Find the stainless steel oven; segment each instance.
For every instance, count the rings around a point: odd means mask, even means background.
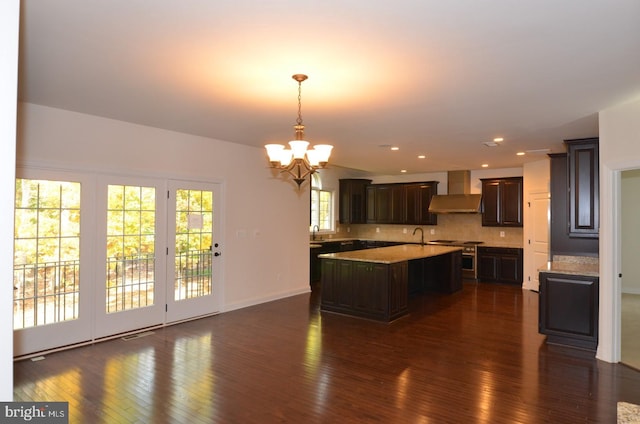
[[[434,240],[427,243],[446,246],[463,247],[462,256],[462,269],[463,279],[468,280],[477,281],[477,246],[484,242],[476,241],[441,240]]]

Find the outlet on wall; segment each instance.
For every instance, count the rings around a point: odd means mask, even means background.
[[[376,227],[376,233],[379,233],[380,232],[380,228],[378,227]]]
[[[433,235],[437,232],[436,231],[435,229],[430,229],[430,234]]]
[[[403,228],[402,232],[404,233],[402,234],[407,234],[407,228]]]
[[[500,231],[500,237],[505,237],[505,232],[504,231]]]

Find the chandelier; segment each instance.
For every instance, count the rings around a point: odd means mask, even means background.
[[[302,124],[301,105],[301,85],[308,77],[302,74],[296,74],[291,77],[298,82],[298,113],[295,127],[295,139],[288,143],[290,148],[286,149],[284,145],[280,144],[265,144],[271,167],[289,173],[297,184],[299,188],[309,175],[326,166],[333,146],[325,144],[314,145],[312,149],[308,149],[309,142],[304,140],[304,125]]]

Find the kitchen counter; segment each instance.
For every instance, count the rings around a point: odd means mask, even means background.
[[[453,293],[462,289],[462,247],[454,247],[430,245],[405,244],[401,245],[318,255],[321,261],[321,285],[322,289],[321,310],[385,322],[389,322],[408,314],[408,298],[410,294],[428,290],[449,293]]]
[[[462,250],[462,247],[456,247],[433,245],[405,244],[403,245],[377,248],[335,253],[329,253],[318,255],[319,258],[323,258],[364,262],[388,264],[396,263],[411,260],[425,258],[442,255]]]
[[[599,262],[598,258],[578,256],[569,256],[555,255],[552,261],[548,262],[546,266],[539,269],[538,271],[542,272],[572,275],[580,275],[592,277],[599,277]]]

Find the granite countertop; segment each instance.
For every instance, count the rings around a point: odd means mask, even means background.
[[[545,272],[572,275],[579,275],[595,277],[599,277],[599,262],[598,258],[578,256],[554,256],[552,261],[548,262],[546,266],[539,269],[538,272]]]
[[[462,249],[462,247],[453,247],[433,245],[405,244],[403,245],[393,246],[344,252],[320,254],[318,258],[324,258],[388,264],[441,255],[457,251]]]

